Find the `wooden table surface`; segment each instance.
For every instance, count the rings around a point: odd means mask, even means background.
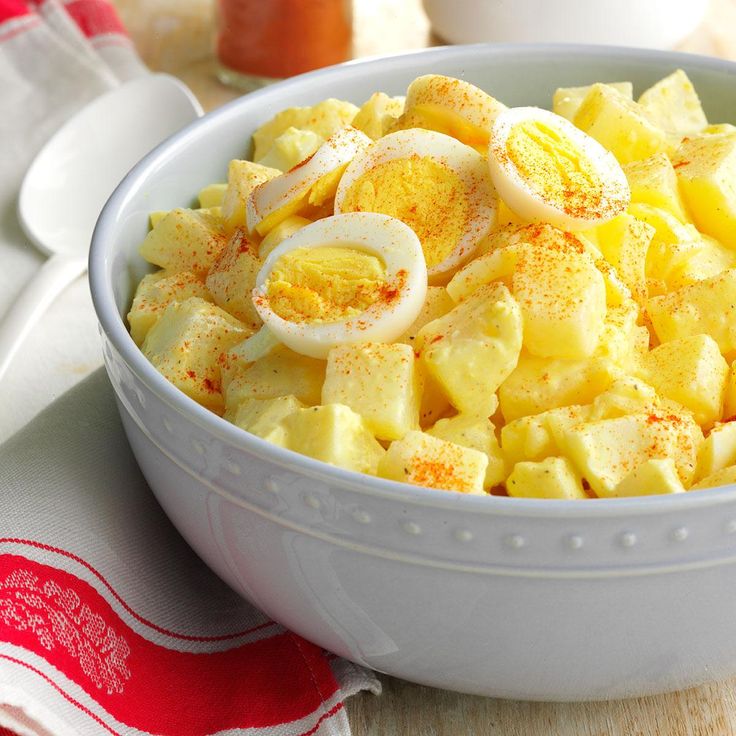
[[[505,701],[458,694],[415,685],[382,675],[383,694],[378,697],[364,692],[346,701],[354,736],[461,736],[467,734],[492,734],[498,736],[736,736],[736,679],[714,683],[686,691],[654,697],[601,703],[554,704]],[[212,0],[114,0],[142,57],[151,69],[173,73],[188,84],[208,111],[232,99],[240,94],[218,83],[214,73],[212,17]],[[438,43],[421,8],[421,0],[354,0],[354,53],[356,57],[421,48]],[[680,46],[682,50],[736,59],[736,0],[713,0],[704,24]]]

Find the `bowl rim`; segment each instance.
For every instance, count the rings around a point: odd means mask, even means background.
[[[239,428],[198,404],[163,377],[146,358],[132,339],[118,311],[108,273],[118,216],[144,183],[148,175],[189,146],[212,121],[238,117],[242,108],[263,102],[307,81],[325,83],[343,77],[356,67],[384,70],[419,59],[425,69],[436,60],[473,58],[482,54],[490,58],[521,54],[527,56],[578,55],[583,58],[634,59],[643,63],[649,60],[669,60],[678,67],[694,67],[736,76],[736,62],[684,52],[604,45],[549,43],[481,43],[438,47],[356,59],[287,79],[235,99],[197,119],[161,143],[140,160],[120,182],[103,207],[92,236],[89,258],[89,281],[93,305],[98,318],[103,339],[108,341],[133,374],[165,404],[211,435],[241,450],[289,471],[361,494],[389,499],[402,504],[460,511],[476,514],[562,519],[615,518],[669,513],[736,502],[736,484],[678,494],[596,499],[581,503],[562,499],[541,499],[467,494],[421,487],[346,470],[274,445]]]

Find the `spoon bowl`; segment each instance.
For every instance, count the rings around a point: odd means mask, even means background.
[[[106,200],[131,167],[150,150],[202,114],[202,108],[189,89],[178,80],[168,75],[154,74],[135,79],[97,98],[66,122],[39,152],[26,174],[19,193],[18,216],[23,230],[34,245],[50,257],[18,297],[0,324],[0,380],[26,334],[63,288],[86,269],[88,249],[97,218]]]

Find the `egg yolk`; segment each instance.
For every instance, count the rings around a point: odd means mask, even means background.
[[[570,140],[550,125],[537,121],[524,121],[513,126],[506,143],[507,154],[520,175],[535,192],[551,205],[571,216],[582,217],[600,208],[603,198],[603,183],[587,156]]]
[[[378,164],[360,175],[347,189],[341,208],[343,212],[361,211],[382,213],[397,218],[412,228],[420,240],[428,268],[443,262],[453,251],[465,231],[470,209],[464,184],[458,175],[448,167],[429,157],[414,156],[409,158],[398,158]]]
[[[324,246],[315,248],[298,248],[283,255],[276,262],[266,283],[266,297],[270,307],[277,315],[290,322],[323,323],[341,321],[358,315],[383,298],[387,288],[386,271],[385,265],[379,257],[361,250],[357,247],[333,246]]]
[[[265,236],[288,218],[299,215],[316,219],[330,214],[333,208],[332,204],[339,181],[347,165],[344,164],[321,177],[317,181],[303,189],[298,189],[284,205],[269,214],[254,228],[261,236]],[[310,161],[309,157],[286,173],[291,174]]]

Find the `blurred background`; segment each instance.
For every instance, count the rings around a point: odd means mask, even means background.
[[[736,59],[736,0],[551,0],[333,0],[113,0],[144,62],[154,71],[165,71],[180,77],[191,87],[206,109],[213,109],[243,92],[218,80],[217,37],[219,17],[220,49],[229,46],[231,63],[240,59],[248,72],[262,72],[273,62],[275,76],[285,76],[284,69],[317,66],[337,60],[401,52],[449,42],[502,41],[562,41],[608,43],[678,49]],[[241,82],[258,84],[260,75],[246,73]],[[349,45],[344,46],[344,23],[349,29]]]

